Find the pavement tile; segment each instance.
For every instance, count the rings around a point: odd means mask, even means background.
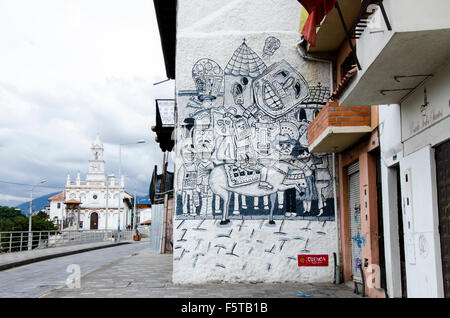
[[[252,284],[246,283],[216,283],[180,285],[172,283],[172,254],[151,254],[146,248],[132,257],[125,257],[116,262],[104,266],[82,277],[82,289],[68,289],[67,287],[55,290],[44,296],[48,298],[71,297],[142,297],[151,298],[155,297],[170,298],[240,298],[244,297],[257,298],[296,298],[299,290],[306,292],[313,297],[331,297],[356,298],[360,296],[353,293],[352,289],[344,285],[337,285],[322,283],[261,283]]]

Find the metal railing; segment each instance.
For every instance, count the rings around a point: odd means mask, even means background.
[[[46,248],[67,246],[80,244],[110,241],[115,242],[117,235],[117,230],[65,230],[57,231],[31,231],[31,249],[41,249]],[[28,251],[29,231],[13,231],[11,232],[0,232],[0,254],[23,251]],[[133,237],[133,230],[120,230],[121,240],[131,240]]]

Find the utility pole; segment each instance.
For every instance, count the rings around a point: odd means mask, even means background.
[[[38,183],[34,185],[31,186],[30,192],[30,196],[29,215],[29,220],[28,239],[28,250],[30,251],[32,248],[32,199],[33,201],[32,196],[33,187],[43,183],[47,182],[47,179],[43,179]]]
[[[110,178],[114,178],[114,174],[110,174],[106,176],[106,208],[105,225],[105,230],[109,229],[108,228],[108,223],[109,205],[109,184]]]
[[[32,193],[33,187],[31,187],[30,192],[30,197],[29,214],[29,221],[28,238],[28,250],[29,252],[32,248],[32,211]]]
[[[120,221],[121,201],[121,155],[121,146],[123,145],[140,144],[145,143],[145,140],[139,140],[136,142],[124,144],[119,144],[119,171],[118,190],[118,229],[117,242],[120,242]]]
[[[109,212],[108,207],[109,191],[109,180],[107,176],[106,181],[106,205],[105,210],[106,208],[105,219],[105,230],[109,229],[108,228],[108,214]]]
[[[120,219],[121,201],[121,148],[122,144],[119,144],[119,170],[118,189],[118,225],[117,242],[120,242]]]
[[[136,235],[136,226],[137,228],[136,219],[136,189],[137,183],[135,179],[134,195],[134,199],[133,212],[133,235]]]

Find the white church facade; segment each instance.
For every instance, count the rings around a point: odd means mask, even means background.
[[[85,180],[81,180],[80,173],[77,173],[76,180],[72,181],[69,174],[67,177],[65,189],[64,191],[48,199],[50,203],[50,219],[61,227],[66,229],[71,228],[70,224],[76,224],[76,220],[79,216],[80,225],[80,229],[87,230],[116,230],[118,226],[119,186],[120,183],[120,228],[125,229],[131,224],[132,216],[132,196],[125,191],[124,176],[118,181],[112,174],[110,177],[105,174],[105,162],[103,158],[104,148],[98,135],[91,147],[91,157],[89,161],[89,169],[87,174]]]

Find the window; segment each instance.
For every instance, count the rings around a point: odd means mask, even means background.
[[[57,203],[57,209],[60,209],[61,207],[61,203]]]

